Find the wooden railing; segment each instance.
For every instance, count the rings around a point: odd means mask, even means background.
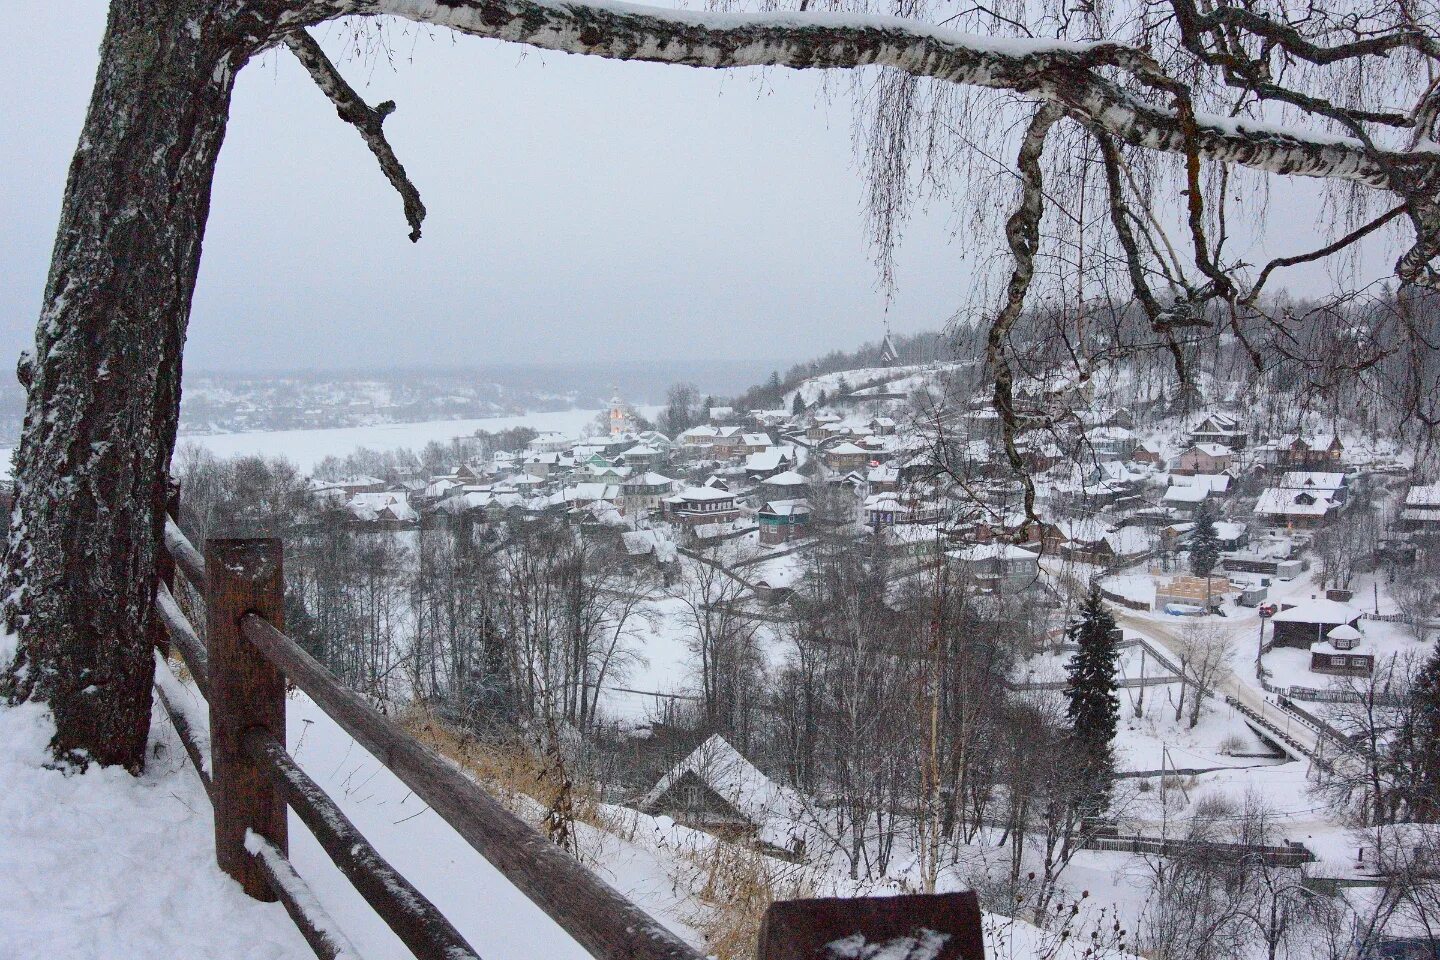
[[[421,960],[462,960],[479,954],[421,892],[394,869],[288,753],[285,746],[285,687],[287,679],[306,694],[588,952],[602,960],[701,960],[700,954],[509,811],[474,782],[423,747],[330,674],[284,632],[282,545],[275,539],[209,540],[203,558],[171,519],[167,522],[156,593],[157,645],[178,652],[208,704],[209,743],[200,732],[208,725],[191,711],[190,699],[159,649],[156,654],[156,695],[173,723],[214,805],[216,862],[255,899],[282,903],[317,956],[327,960],[359,957],[288,861],[287,810],[293,810],[346,878],[405,945]],[[206,630],[203,642],[175,600],[177,570],[204,600]]]

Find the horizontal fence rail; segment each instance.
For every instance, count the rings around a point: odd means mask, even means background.
[[[320,960],[358,960],[358,954],[295,871],[287,856],[286,809],[294,810],[338,868],[404,944],[423,960],[478,960],[478,954],[437,908],[377,852],[317,783],[297,765],[284,746],[284,682],[288,678],[586,950],[601,960],[701,960],[700,954],[509,811],[473,781],[427,750],[346,687],[283,632],[283,580],[280,542],[273,540],[210,540],[202,557],[171,518],[164,527],[165,554],[157,572],[155,613],[164,635],[157,634],[155,691],[215,807],[217,861],[257,899],[280,901]],[[173,586],[177,571],[205,598],[206,631],[203,641],[177,602]],[[161,650],[176,651],[209,705],[208,723],[193,706],[194,696],[174,675]]]
[[[453,829],[595,957],[643,960],[700,960],[699,954],[508,810],[455,768],[436,757],[340,683],[296,643],[264,619],[252,613],[241,620],[241,633],[344,729],[444,819]]]

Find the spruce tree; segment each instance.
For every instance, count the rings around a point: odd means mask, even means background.
[[[1192,572],[1197,576],[1208,577],[1219,562],[1219,542],[1215,527],[1214,516],[1208,501],[1203,501],[1200,506],[1190,544],[1190,564]]]
[[[1073,739],[1078,750],[1082,778],[1081,809],[1087,815],[1101,814],[1108,805],[1110,786],[1113,779],[1113,760],[1112,745],[1120,712],[1116,678],[1118,650],[1114,637],[1115,621],[1103,604],[1098,588],[1094,585],[1081,608],[1079,617],[1068,629],[1069,639],[1080,647],[1069,663],[1066,692]]]
[[[1440,647],[1436,648],[1411,681],[1396,747],[1399,785],[1409,817],[1417,821],[1433,822],[1440,818]]]
[[[796,416],[802,415],[805,411],[805,405],[801,393],[797,390],[794,396],[792,404],[792,414]]]

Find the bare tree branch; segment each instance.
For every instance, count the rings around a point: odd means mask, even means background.
[[[396,109],[394,101],[384,101],[372,109],[345,80],[315,40],[302,29],[285,35],[285,43],[309,73],[317,85],[334,104],[341,119],[354,126],[378,161],[382,171],[401,197],[406,218],[411,228],[409,237],[413,243],[419,241],[426,210],[416,189],[383,132],[383,121]]]

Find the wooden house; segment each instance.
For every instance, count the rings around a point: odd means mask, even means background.
[[[1273,643],[1277,646],[1309,650],[1314,643],[1325,641],[1330,632],[1342,625],[1357,628],[1361,613],[1358,609],[1339,602],[1320,598],[1311,598],[1292,605],[1286,605],[1271,618]]]
[[[710,832],[730,840],[750,840],[760,847],[793,855],[804,852],[808,806],[797,792],[773,781],[741,755],[726,739],[714,734],[664,775],[638,804],[643,813],[667,815],[681,824]]]

